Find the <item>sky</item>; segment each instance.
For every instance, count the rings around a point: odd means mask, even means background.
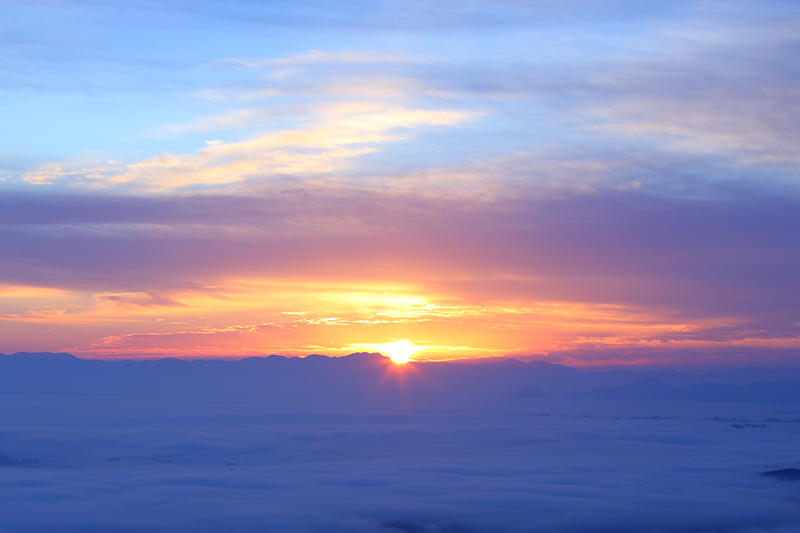
[[[800,363],[800,78],[800,5],[791,1],[414,1],[53,1],[0,2],[0,352],[66,351],[84,358],[235,358],[253,355],[344,355],[407,340],[419,361],[513,356],[575,365]]]

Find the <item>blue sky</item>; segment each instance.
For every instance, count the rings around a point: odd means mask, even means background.
[[[441,161],[424,152],[433,143],[444,153],[445,163],[464,165],[471,157],[500,157],[534,151],[570,151],[578,157],[632,159],[617,152],[638,152],[653,157],[689,138],[694,125],[723,137],[746,132],[717,131],[737,126],[750,127],[760,118],[738,106],[744,101],[779,114],[775,106],[790,104],[777,82],[790,86],[795,8],[791,3],[673,3],[664,7],[631,2],[439,3],[412,2],[292,3],[236,2],[232,3],[88,2],[8,3],[4,3],[3,64],[4,167],[19,173],[55,160],[106,157],[130,163],[164,152],[192,153],[211,138],[230,142],[308,122],[315,117],[309,106],[364,100],[407,104],[430,109],[470,110],[479,116],[455,131],[424,132],[424,138],[382,151],[381,161],[399,162],[410,152],[424,167]],[[723,145],[700,151],[677,146],[682,157],[731,157]],[[761,117],[772,130],[780,127],[778,115]],[[727,105],[714,97],[723,91]],[[631,134],[638,126],[646,135]]]

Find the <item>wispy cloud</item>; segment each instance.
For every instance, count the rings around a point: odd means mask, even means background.
[[[154,138],[159,139],[213,131],[223,131],[261,122],[269,118],[269,113],[261,109],[240,109],[230,111],[220,115],[205,117],[181,124],[169,124],[155,128],[148,134]]]
[[[218,63],[226,65],[231,65],[249,68],[280,68],[324,64],[362,63],[366,64],[387,63],[408,62],[406,58],[384,54],[366,53],[355,50],[347,50],[339,52],[328,52],[317,50],[310,51],[280,58],[268,58],[252,60],[234,59],[223,60]]]
[[[50,164],[27,174],[22,178],[31,183],[41,184],[64,181],[68,184],[92,189],[115,188],[137,192],[154,193],[185,189],[217,187],[248,181],[261,182],[267,185],[274,179],[321,177],[346,168],[354,158],[379,150],[382,144],[400,141],[413,136],[419,128],[434,126],[453,126],[476,118],[476,113],[463,111],[412,109],[382,104],[346,103],[321,106],[316,119],[309,128],[279,131],[239,142],[206,141],[207,146],[194,154],[162,154],[157,157],[123,166],[76,167],[66,170],[63,165]]]

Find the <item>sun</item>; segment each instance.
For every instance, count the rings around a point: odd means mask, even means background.
[[[414,346],[409,340],[400,340],[377,346],[381,353],[388,356],[394,363],[403,364],[410,361],[410,357],[421,348]]]

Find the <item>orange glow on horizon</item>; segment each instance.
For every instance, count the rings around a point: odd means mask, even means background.
[[[75,292],[45,287],[4,286],[4,308],[0,314],[0,354],[18,351],[65,351],[85,358],[233,358],[264,355],[304,356],[313,353],[338,356],[365,350],[381,352],[400,365],[410,361],[444,361],[506,357],[545,357],[548,352],[594,349],[639,348],[653,352],[691,347],[797,347],[799,338],[768,339],[749,336],[722,342],[696,338],[705,329],[742,326],[741,320],[729,317],[683,319],[658,310],[616,305],[524,299],[471,302],[468,292],[459,297],[425,285],[377,280],[341,280],[257,278],[233,278],[202,284],[198,288],[156,292]],[[39,336],[42,344],[30,345],[30,338]],[[45,330],[49,332],[47,338],[36,333]]]

